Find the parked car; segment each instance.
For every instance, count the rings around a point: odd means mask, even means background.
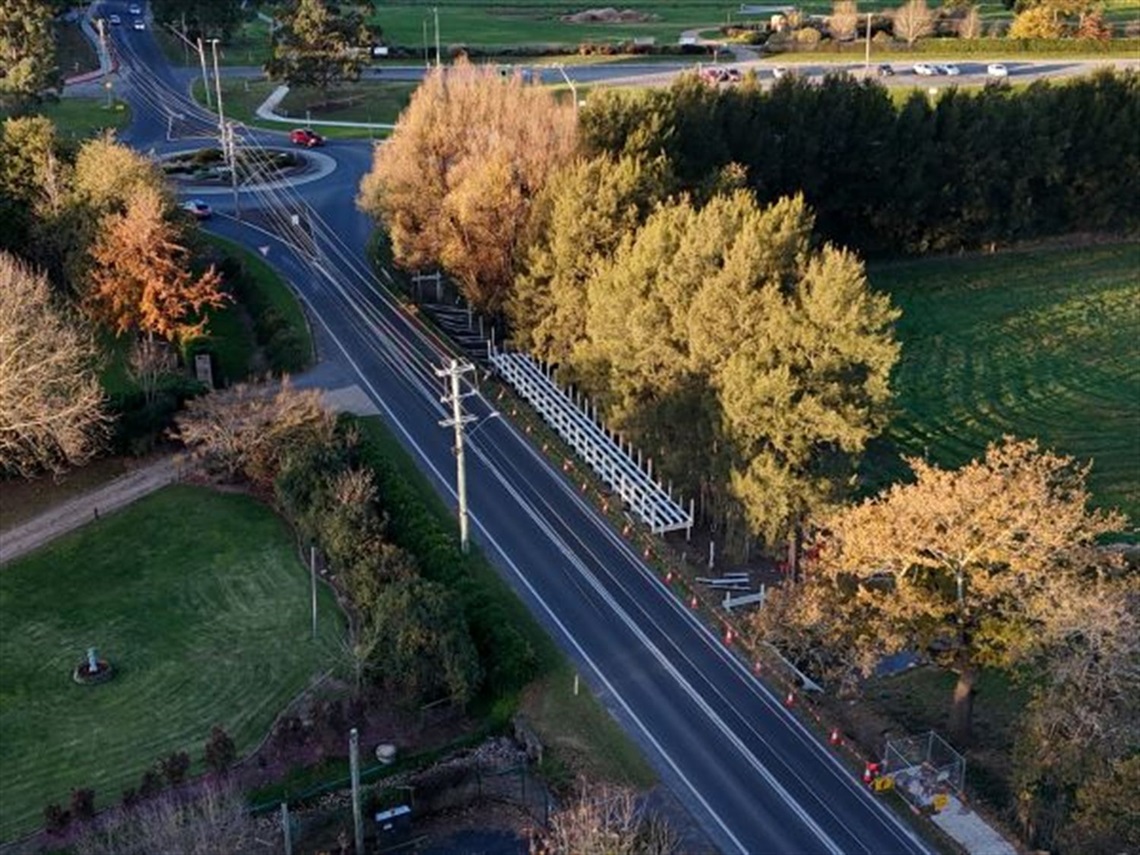
[[[117,14],[110,14],[108,21],[113,25],[121,25],[122,21],[121,17]]]
[[[324,138],[313,130],[306,128],[293,129],[290,135],[290,143],[309,148],[324,145]]]
[[[136,30],[140,31],[145,30],[145,24],[144,20],[140,18],[136,18],[133,22],[132,26]]]
[[[936,67],[938,74],[950,76],[956,76],[960,75],[960,70],[958,66],[953,64],[941,64]]]
[[[1006,78],[1009,74],[1008,68],[1003,63],[992,63],[987,66],[987,75],[994,78]]]
[[[182,208],[196,218],[200,220],[209,219],[212,215],[212,210],[208,204],[199,199],[192,199],[183,203]]]
[[[877,72],[878,76],[894,76],[895,72],[892,65],[885,63],[879,65],[877,68]]]
[[[937,73],[934,66],[926,63],[918,63],[913,66],[913,70],[916,75],[923,76],[935,76]]]

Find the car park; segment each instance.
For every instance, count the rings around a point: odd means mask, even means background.
[[[937,74],[934,66],[926,63],[918,63],[913,66],[913,70],[916,75],[923,76],[933,76]]]
[[[987,76],[994,78],[1006,78],[1009,74],[1008,68],[1003,63],[992,63],[987,66]]]
[[[319,146],[324,144],[324,138],[309,128],[301,128],[293,130],[290,134],[290,142],[295,145],[303,146],[309,148]]]
[[[145,30],[145,22],[140,18],[136,18],[132,24],[133,28],[140,31]]]
[[[209,205],[200,199],[192,199],[183,203],[182,208],[196,218],[200,220],[209,219],[212,215],[212,211]]]

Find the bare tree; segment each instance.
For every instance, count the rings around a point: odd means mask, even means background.
[[[240,795],[230,784],[208,785],[192,799],[181,801],[174,793],[144,805],[133,811],[123,812],[114,821],[77,842],[75,851],[80,855],[204,855],[234,855],[256,851],[256,827]]]
[[[967,39],[976,39],[981,37],[982,33],[982,21],[979,9],[977,5],[971,5],[963,18],[958,25],[958,34],[960,38]]]
[[[278,386],[241,384],[192,400],[176,419],[177,433],[196,458],[203,460],[208,469],[221,476],[231,479],[241,474],[260,484],[271,484],[286,453],[297,444],[315,439],[329,441],[335,428],[335,418],[323,405],[318,391],[295,391],[286,379]]]
[[[132,346],[128,368],[129,375],[141,389],[148,404],[153,402],[163,377],[170,375],[176,369],[176,358],[167,343],[148,338],[136,340]]]
[[[852,0],[836,0],[833,6],[833,11],[828,20],[828,28],[832,39],[839,41],[848,41],[853,39],[857,33],[858,16],[856,3]]]
[[[895,37],[904,40],[908,46],[913,46],[917,40],[931,34],[934,28],[934,17],[925,0],[910,0],[894,12],[892,29]]]
[[[605,785],[591,789],[582,785],[577,801],[552,815],[548,832],[531,843],[531,855],[669,855],[678,851],[678,840],[667,824],[659,818],[647,816],[630,791]]]
[[[28,476],[43,470],[59,471],[86,462],[98,449],[107,432],[108,418],[103,409],[103,395],[94,366],[96,351],[92,338],[53,303],[47,279],[8,254],[0,251],[0,469]]]

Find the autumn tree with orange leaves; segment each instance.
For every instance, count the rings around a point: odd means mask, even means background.
[[[945,470],[920,459],[909,459],[915,482],[896,485],[879,496],[819,520],[818,557],[810,564],[806,583],[781,590],[756,618],[757,628],[769,638],[798,637],[800,644],[824,649],[866,674],[883,657],[901,651],[925,651],[958,675],[951,706],[950,731],[961,744],[969,742],[976,679],[981,667],[1011,669],[1032,660],[1047,645],[1069,636],[1055,625],[1059,615],[1073,615],[1062,603],[1112,591],[1120,561],[1097,545],[1099,536],[1124,529],[1127,521],[1120,513],[1088,509],[1087,466],[1039,448],[1037,442],[1008,439],[990,446],[983,457],[957,470]]]
[[[396,263],[408,269],[441,268],[454,277],[473,306],[487,312],[498,312],[508,294],[524,252],[523,236],[535,198],[552,172],[570,159],[576,143],[574,108],[558,102],[547,89],[524,82],[520,74],[503,77],[495,67],[475,67],[462,60],[450,68],[434,68],[414,94],[389,140],[376,148],[372,170],[362,181],[357,205],[379,220],[389,235]]]
[[[181,242],[180,230],[168,217],[168,209],[162,195],[151,187],[141,186],[129,196],[124,213],[108,213],[101,222],[99,234],[91,251],[91,287],[85,302],[93,316],[106,323],[118,334],[133,331],[174,341],[185,341],[201,333],[206,323],[205,310],[222,307],[229,298],[222,290],[220,274],[212,267],[200,276],[191,274],[189,252]]]

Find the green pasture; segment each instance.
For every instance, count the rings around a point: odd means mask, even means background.
[[[343,620],[329,591],[320,588],[318,640],[310,638],[309,581],[284,524],[267,508],[249,497],[175,485],[65,537],[0,571],[0,834],[7,841],[38,826],[48,802],[67,804],[73,787],[94,788],[97,808],[118,802],[124,789],[136,786],[144,770],[173,751],[186,750],[201,771],[203,746],[212,726],[219,723],[232,735],[241,753],[251,750],[288,702],[334,663]],[[107,685],[76,686],[69,673],[93,644],[120,672]]]
[[[892,452],[928,457],[953,468],[982,453],[986,445],[1006,434],[1039,439],[1045,446],[1094,464],[1089,479],[1095,505],[1120,507],[1135,524],[1140,520],[1140,283],[1140,244],[1131,244],[1010,252],[997,255],[931,259],[870,267],[869,276],[874,286],[890,294],[903,313],[896,331],[904,349],[894,377],[897,412],[886,437],[889,453],[872,455],[868,465],[870,479],[879,486],[903,473]]]

